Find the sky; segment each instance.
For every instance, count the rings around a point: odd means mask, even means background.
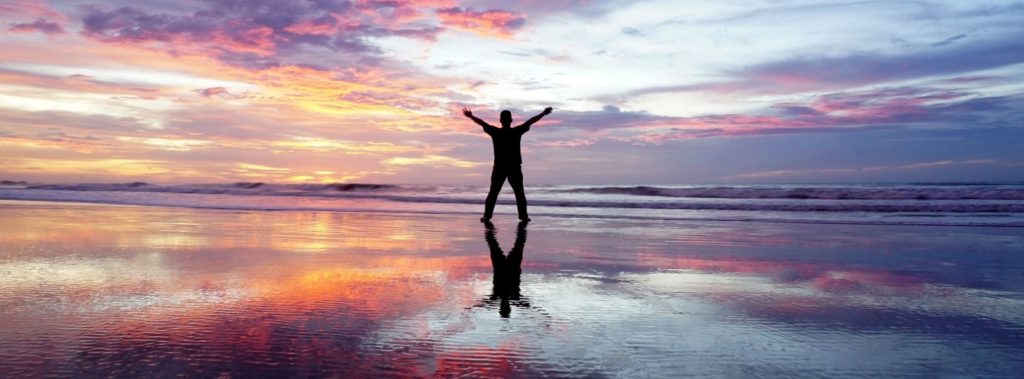
[[[1019,181],[1024,179],[1024,1],[567,1],[527,1],[153,0],[68,1],[6,0],[0,3],[0,179],[36,182],[322,182],[487,184],[492,157],[490,138],[459,112],[463,106],[496,125],[499,110],[510,109],[519,123],[549,105],[556,110],[523,137],[526,184],[632,184]]]

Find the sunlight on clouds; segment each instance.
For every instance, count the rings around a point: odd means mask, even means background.
[[[105,144],[99,141],[68,138],[44,138],[4,137],[0,137],[0,146],[7,146],[12,149],[19,149],[61,150],[87,153],[99,151],[109,147]]]
[[[139,122],[154,128],[162,127],[160,123],[152,119],[149,112],[167,110],[173,106],[168,102],[158,101],[132,102],[129,106],[126,101],[118,102],[111,101],[110,96],[106,94],[91,94],[57,93],[34,88],[0,85],[0,108],[7,108],[33,112],[46,111],[60,111],[94,115],[108,115],[120,117],[139,117]],[[15,93],[18,95],[10,95],[6,93]]]
[[[196,180],[327,181],[382,180],[479,182],[461,169],[479,166],[491,153],[478,128],[458,113],[466,105],[491,122],[499,109],[512,109],[518,122],[548,105],[557,110],[522,141],[537,162],[582,162],[579,166],[551,165],[538,169],[540,181],[607,180],[703,181],[791,177],[811,168],[843,178],[879,167],[895,168],[906,162],[963,162],[983,155],[1007,162],[1022,160],[1012,137],[972,141],[974,131],[1016,128],[1024,92],[1024,59],[1020,58],[1021,11],[998,1],[962,2],[928,0],[923,3],[833,3],[813,1],[798,4],[648,1],[640,2],[471,3],[449,0],[406,2],[295,2],[275,10],[281,17],[255,17],[261,10],[219,2],[70,2],[56,0],[9,8],[0,18],[7,29],[23,24],[0,38],[0,160],[54,158],[48,172],[142,176],[139,181],[198,173]],[[829,167],[856,167],[855,150],[828,152],[832,160],[805,167],[786,157],[794,143],[842,131],[854,142],[868,140],[860,128],[903,128],[924,134],[959,129],[965,151],[918,144],[854,171]],[[624,171],[670,160],[685,162],[670,179],[662,172],[642,178],[609,177],[600,158],[615,153]],[[715,160],[721,174],[701,170],[700,156],[742,149],[752,139],[771,145],[762,153],[765,163],[740,157]],[[964,163],[933,166],[966,173]],[[446,167],[422,176],[416,166]],[[925,7],[932,13],[926,22],[916,16]],[[44,14],[51,24],[27,24]],[[84,160],[81,154],[109,154]]]
[[[449,166],[461,168],[470,168],[475,167],[479,164],[477,163],[440,155],[427,155],[420,157],[398,157],[387,159],[383,163],[388,165],[407,166],[415,165],[438,166]]]
[[[254,164],[244,163],[240,163],[237,165],[239,169],[249,171],[279,172],[285,172],[292,170],[289,168],[284,168],[272,167]]]
[[[116,138],[121,141],[146,145],[169,151],[189,151],[195,148],[202,147],[210,144],[212,141],[187,139],[150,138],[128,137],[121,136],[121,137]]]
[[[123,159],[76,160],[68,159],[48,159],[18,158],[5,165],[10,170],[16,172],[20,171],[62,174],[83,172],[98,173],[122,176],[138,176],[160,174],[171,172],[165,161],[149,160]]]
[[[301,150],[307,150],[324,152],[337,151],[349,154],[379,154],[408,152],[416,149],[410,146],[403,146],[385,142],[376,142],[356,143],[351,141],[335,140],[311,137],[296,137],[289,141],[274,141],[272,146]]]
[[[241,90],[252,90],[256,88],[249,83],[195,76],[180,72],[149,70],[137,67],[98,67],[66,66],[46,64],[14,63],[4,63],[0,67],[42,75],[60,77],[67,77],[75,75],[86,75],[99,81],[122,84],[141,85],[160,87],[168,87],[189,89],[194,88],[219,87]]]
[[[289,175],[292,170],[291,168],[285,168],[273,167],[255,164],[245,163],[238,163],[235,167],[229,170],[233,174],[241,177],[272,181],[273,180],[281,180],[285,175]]]
[[[341,77],[336,73],[294,66],[284,66],[251,71],[243,71],[238,73],[264,85],[261,91],[266,103],[291,105],[301,110],[315,114],[334,116],[406,117],[415,113],[406,107],[418,107],[425,104],[423,98],[432,96],[438,92],[429,82],[419,83],[417,79],[409,83],[410,77],[400,81],[390,78],[391,74],[379,68],[370,67],[360,70],[354,70]]]

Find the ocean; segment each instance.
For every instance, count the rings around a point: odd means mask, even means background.
[[[528,185],[526,191],[532,217],[569,217],[683,220],[899,225],[1024,226],[1024,183],[908,183],[904,184],[844,184],[840,185],[802,184],[770,185]],[[156,184],[133,182],[123,183],[38,184],[15,183],[0,186],[0,199],[143,205],[215,209],[450,214],[480,214],[487,186],[448,186],[369,184],[276,184],[253,182],[218,184]],[[514,198],[507,184],[498,202],[497,214],[514,215]]]
[[[485,188],[442,186],[231,184],[127,184],[6,185],[0,192],[0,369],[4,378],[77,377],[657,377],[1019,377],[1024,370],[1024,242],[1020,185],[980,184],[688,186],[534,186],[527,189],[534,223],[517,224],[511,194],[504,194],[493,224],[478,223]]]

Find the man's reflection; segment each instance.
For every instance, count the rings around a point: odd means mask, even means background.
[[[506,257],[497,240],[495,227],[491,222],[485,222],[485,240],[489,248],[493,271],[493,291],[487,302],[492,303],[500,298],[499,314],[503,317],[509,317],[511,312],[511,305],[522,307],[529,307],[528,300],[520,298],[520,285],[521,265],[523,258],[523,252],[526,239],[526,222],[520,222],[517,227],[515,245]]]

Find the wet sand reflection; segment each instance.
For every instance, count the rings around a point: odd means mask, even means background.
[[[747,372],[763,375],[881,373],[890,375],[955,374],[1008,375],[1024,369],[1024,276],[1023,237],[1009,228],[959,228],[836,226],[723,223],[711,224],[569,220],[482,226],[472,219],[303,212],[250,212],[3,202],[0,211],[0,357],[0,371],[12,376],[168,376],[495,375],[601,376],[734,375]],[[845,360],[853,350],[871,359]]]

